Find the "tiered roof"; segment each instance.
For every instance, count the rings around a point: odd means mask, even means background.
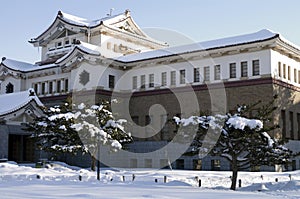
[[[13,93],[2,95],[0,95],[0,116],[3,116],[14,112],[20,109],[21,109],[27,105],[32,102],[35,102],[37,106],[43,107],[44,106],[43,104],[35,94],[33,89],[29,89],[29,90],[21,92]]]

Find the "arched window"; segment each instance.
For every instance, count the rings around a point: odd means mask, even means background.
[[[6,87],[6,93],[13,93],[14,91],[14,85],[13,84],[9,82]]]

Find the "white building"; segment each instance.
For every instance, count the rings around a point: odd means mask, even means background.
[[[169,152],[167,156],[160,151],[160,154],[150,153],[166,145],[175,137],[174,127],[166,122],[175,115],[189,116],[196,111],[223,112],[231,110],[238,104],[248,104],[258,100],[266,101],[271,100],[274,94],[279,95],[278,111],[274,113],[274,122],[281,124],[281,130],[272,132],[272,136],[290,139],[290,148],[296,147],[300,139],[300,110],[299,106],[300,74],[300,48],[283,38],[280,34],[267,30],[263,30],[253,33],[176,47],[168,47],[166,43],[154,40],[145,34],[132,19],[130,13],[127,9],[124,13],[91,21],[58,11],[57,17],[47,30],[37,37],[29,41],[35,47],[41,48],[41,61],[33,64],[26,63],[3,57],[0,68],[1,82],[1,94],[21,92],[33,88],[43,103],[48,106],[60,102],[70,94],[78,100],[97,100],[101,98],[121,97],[124,102],[123,107],[118,107],[129,121],[134,124],[132,131],[136,133],[137,141],[130,146],[130,150],[147,153],[137,158],[125,156],[114,154],[109,157],[114,160],[119,159],[113,164],[123,163],[118,166],[137,167],[159,167],[164,165],[172,155],[176,161],[175,168],[199,168],[208,169],[229,168],[228,164],[215,158],[208,158],[201,161],[194,157],[178,157],[178,151]],[[300,161],[295,159],[293,163],[293,169],[300,168]],[[159,104],[158,111],[148,112],[154,104]]]

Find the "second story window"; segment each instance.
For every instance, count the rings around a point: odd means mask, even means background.
[[[49,83],[49,94],[52,94],[53,92],[53,82],[51,80]]]
[[[236,78],[236,63],[231,63],[229,64],[230,72],[230,78]]]
[[[162,72],[161,75],[161,84],[162,86],[166,86],[167,84],[167,73],[166,72]]]
[[[248,75],[248,70],[247,61],[243,61],[245,62],[241,62],[241,77],[247,77]]]
[[[34,87],[35,94],[36,93],[38,93],[38,84],[36,82],[33,87]]]
[[[68,79],[65,79],[64,84],[65,82],[64,86],[65,88],[65,92],[67,92],[69,88],[69,84]]]
[[[155,87],[154,86],[154,74],[150,74],[149,77],[149,88]]]
[[[41,94],[45,94],[45,84],[47,83],[43,82],[42,85]]]
[[[210,70],[209,66],[205,66],[207,67],[204,67],[204,81],[209,81],[210,79]]]
[[[286,78],[286,64],[283,64],[283,78]]]
[[[144,89],[145,87],[145,75],[141,75],[140,79],[141,77],[141,88]]]
[[[282,76],[281,69],[281,62],[278,62],[278,76],[281,77]]]
[[[171,80],[170,84],[172,85],[176,85],[176,71],[171,71]]]
[[[58,93],[61,92],[61,80],[57,80],[56,83],[56,90]]]
[[[108,84],[109,88],[113,89],[115,86],[115,76],[111,75],[109,75]]]
[[[133,76],[132,81],[132,87],[133,89],[137,89],[137,76]]]
[[[288,80],[291,80],[291,68],[292,67],[288,66]]]
[[[252,63],[252,72],[253,76],[260,75],[260,67],[259,60],[253,60]]]
[[[194,82],[200,82],[200,69],[198,68],[194,68]]]
[[[180,70],[180,84],[185,84],[185,79],[186,75],[185,70]]]
[[[216,80],[220,80],[220,74],[221,70],[220,65],[215,65],[214,70],[214,79]]]

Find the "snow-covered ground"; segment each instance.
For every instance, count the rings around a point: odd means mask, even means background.
[[[269,172],[240,172],[239,177],[242,181],[242,187],[234,191],[229,190],[231,172],[194,171],[172,170],[129,169],[101,169],[101,180],[97,182],[96,173],[88,170],[69,166],[58,162],[54,162],[46,168],[34,168],[24,165],[20,166],[13,163],[0,163],[0,198],[7,199],[13,199],[18,198],[27,199],[39,199],[70,198],[75,199],[96,198],[121,199],[128,198],[132,199],[139,198],[153,198],[166,199],[187,198],[191,199],[196,198],[223,198],[221,199],[234,198],[244,199],[253,198],[300,198],[300,171],[279,173]],[[198,182],[195,178],[201,179],[202,186],[198,188]],[[167,182],[164,184],[164,176],[166,176]],[[132,179],[134,174],[135,178],[133,182]],[[278,182],[274,182],[277,177]]]

